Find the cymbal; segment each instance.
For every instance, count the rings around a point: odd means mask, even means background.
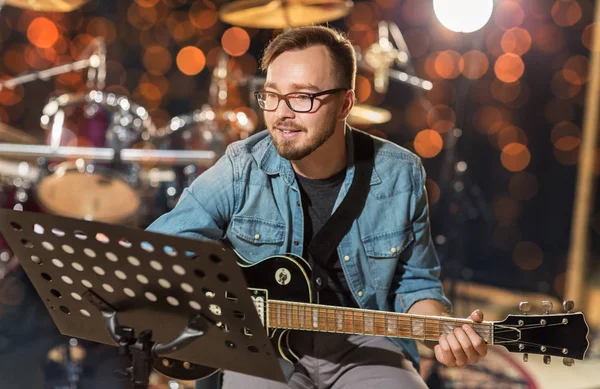
[[[38,139],[22,131],[8,125],[4,123],[0,123],[0,140],[2,140],[16,143],[27,144],[35,144],[39,143]]]
[[[356,104],[352,109],[348,117],[348,124],[356,126],[363,126],[376,124],[380,124],[388,122],[391,118],[391,113],[387,110],[382,108],[361,104]]]
[[[18,8],[27,9],[36,11],[47,12],[70,12],[82,6],[90,0],[6,0],[6,4]]]
[[[321,23],[341,18],[347,15],[353,7],[353,2],[349,0],[239,0],[220,7],[219,16],[223,22],[237,26],[254,28],[277,29],[303,26]]]

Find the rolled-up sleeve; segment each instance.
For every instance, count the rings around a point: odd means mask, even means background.
[[[414,238],[413,243],[401,254],[396,276],[397,287],[395,292],[401,305],[395,310],[408,311],[412,305],[421,300],[430,299],[437,300],[446,306],[450,313],[452,309],[452,305],[445,295],[439,278],[440,274],[440,263],[431,237],[427,196],[425,185],[425,171],[421,163],[417,163],[414,170],[415,186],[411,205],[412,217],[412,231]]]
[[[234,189],[234,174],[232,162],[227,154],[222,157],[210,168],[193,181],[189,188],[185,188],[176,206],[169,212],[164,214],[155,220],[147,229],[149,231],[185,237],[215,240],[222,239],[234,209],[235,194]]]

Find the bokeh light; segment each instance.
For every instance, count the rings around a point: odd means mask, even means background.
[[[564,36],[559,27],[553,24],[537,25],[533,32],[532,36],[534,44],[540,51],[547,53],[555,53],[563,49],[565,42]]]
[[[518,243],[515,247],[513,251],[513,260],[517,267],[523,270],[528,271],[534,270],[542,264],[543,260],[543,252],[541,248],[536,244],[532,242],[528,241],[523,241]]]
[[[213,4],[213,8],[207,8],[205,4],[206,2],[199,1],[195,1],[190,8],[189,15],[190,20],[197,28],[202,29],[208,29],[212,27],[217,23],[218,19],[218,15],[216,10]]]
[[[182,48],[177,55],[176,61],[178,67],[181,72],[187,75],[196,75],[204,69],[206,63],[206,59],[204,54],[199,48],[192,46],[187,46]]]
[[[471,50],[464,54],[459,60],[459,69],[462,74],[466,77],[470,79],[478,79],[485,75],[488,70],[489,66],[489,61],[487,57],[483,52],[476,50]]]
[[[250,38],[248,34],[244,29],[237,27],[231,27],[224,32],[221,39],[222,46],[224,51],[228,54],[232,56],[240,56],[244,54],[248,49],[250,45]]]
[[[427,98],[433,105],[437,105],[441,104],[446,105],[451,105],[455,102],[456,98],[456,89],[451,81],[445,80],[433,81],[433,86],[431,90],[426,91]]]
[[[512,0],[504,0],[498,4],[498,6],[493,15],[493,19],[495,23],[500,29],[504,30],[508,30],[512,28],[520,26],[524,21],[525,17],[525,13],[519,2]]]
[[[552,143],[556,149],[567,152],[571,151],[579,147],[580,142],[581,132],[579,128],[574,123],[568,122],[560,122],[554,126],[552,130],[550,135]]]
[[[439,185],[432,179],[427,178],[425,184],[428,196],[428,202],[430,206],[434,205],[439,201],[441,193]]]
[[[55,44],[59,36],[59,32],[55,23],[49,19],[44,17],[37,17],[32,21],[27,30],[27,37],[32,44],[39,48],[50,48]]]
[[[520,56],[512,53],[505,53],[498,58],[495,63],[494,68],[495,73],[498,78],[502,81],[507,83],[511,83],[515,82],[520,79],[523,75],[525,68],[524,64]]]
[[[501,162],[504,167],[509,171],[516,172],[524,170],[529,164],[531,160],[531,155],[527,147],[520,143],[511,143],[502,148],[501,158]]]
[[[453,79],[459,76],[460,70],[459,63],[461,56],[458,52],[451,50],[446,50],[439,53],[435,59],[435,72],[441,77],[447,79]]]
[[[582,11],[581,7],[577,1],[573,0],[563,0],[559,1],[555,1],[552,7],[551,13],[552,17],[556,24],[562,27],[566,27],[575,25],[582,17]]]
[[[563,67],[563,75],[566,80],[570,83],[576,85],[581,85],[587,82],[588,76],[589,61],[587,57],[576,55],[578,56],[572,56],[568,58]]]
[[[512,125],[505,125],[495,134],[496,138],[497,146],[500,150],[504,150],[508,145],[515,143],[520,144],[526,146],[528,143],[528,138],[524,130],[516,126]]]
[[[531,36],[528,31],[522,28],[516,27],[508,30],[503,34],[501,40],[500,45],[503,51],[507,53],[512,53],[521,56],[529,51],[531,47],[532,41]]]
[[[554,95],[562,99],[567,99],[571,98],[575,96],[580,92],[581,88],[581,84],[574,84],[568,81],[566,77],[573,77],[573,72],[567,72],[568,75],[566,76],[564,70],[562,70],[555,73],[551,81],[551,88]]]
[[[442,25],[453,32],[459,32],[470,33],[478,30],[487,24],[492,14],[494,4],[494,0],[433,0],[433,6],[435,14]]]
[[[520,216],[522,211],[520,203],[515,199],[509,196],[505,195],[497,195],[494,199],[492,203],[492,208],[493,214],[496,219],[500,225],[505,226],[509,226],[516,222],[516,221]]]
[[[438,155],[441,151],[443,147],[443,140],[441,136],[436,130],[426,129],[419,132],[416,136],[414,140],[414,149],[421,157],[426,158],[432,158]]]
[[[149,46],[145,51],[143,55],[142,61],[145,67],[149,73],[157,75],[163,75],[169,71],[172,65],[172,56],[168,50],[161,46]]]
[[[453,108],[443,104],[439,104],[432,107],[429,111],[427,115],[427,123],[430,128],[437,132],[441,134],[446,133],[451,130],[455,127],[456,118],[456,114]]]
[[[536,196],[539,190],[539,183],[537,177],[534,175],[525,171],[521,171],[512,175],[509,182],[509,192],[511,196],[518,200],[523,201],[531,200],[532,198]]]
[[[371,82],[365,77],[361,75],[357,75],[356,80],[356,98],[358,103],[362,103],[366,101],[372,93],[372,89]]]

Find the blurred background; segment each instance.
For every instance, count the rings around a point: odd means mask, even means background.
[[[565,297],[568,265],[573,248],[578,174],[585,178],[591,194],[583,226],[578,231],[587,237],[579,291],[586,297],[575,309],[584,311],[592,328],[600,326],[600,199],[594,187],[600,173],[599,144],[583,158],[582,145],[587,98],[600,91],[589,92],[595,4],[592,0],[555,0],[435,1],[431,0],[277,1],[142,0],[102,1],[7,0],[0,15],[0,207],[89,219],[143,228],[175,205],[181,192],[232,143],[264,128],[253,94],[264,82],[257,65],[266,43],[286,28],[322,22],[346,32],[355,45],[359,63],[356,91],[358,105],[349,118],[350,124],[403,146],[421,156],[426,168],[433,237],[443,266],[443,280],[458,315],[468,316],[472,307],[484,306],[490,320],[501,320],[527,299],[538,312],[540,300],[554,301],[557,308]],[[0,239],[0,388],[106,387],[113,384],[111,372],[121,365],[115,349],[61,336],[9,247]],[[423,367],[430,387],[528,387],[599,388],[597,341],[591,345],[590,360],[569,370],[564,365],[524,364],[512,356],[490,355],[489,363],[458,373],[432,365]],[[156,387],[194,386],[157,376],[153,377]],[[592,168],[582,173],[584,158]]]

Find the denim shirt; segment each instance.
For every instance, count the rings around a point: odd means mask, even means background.
[[[436,299],[451,309],[450,303],[444,295],[439,279],[440,265],[431,239],[424,169],[419,158],[410,152],[390,142],[374,137],[375,159],[368,196],[363,211],[336,249],[351,292],[359,307],[386,311],[405,312],[417,301],[425,299]],[[246,139],[229,145],[223,157],[185,189],[176,207],[160,217],[147,228],[151,231],[193,238],[217,240],[228,239],[245,261],[256,262],[276,254],[292,253],[302,257],[304,224],[300,192],[291,163],[278,154],[267,131],[263,131]],[[349,189],[355,172],[352,129],[346,126],[347,172],[334,207],[338,207]],[[419,359],[415,340],[389,338],[403,349],[417,367]]]

